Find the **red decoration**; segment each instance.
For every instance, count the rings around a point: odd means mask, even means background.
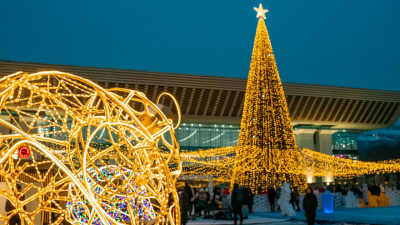
[[[22,146],[18,148],[18,154],[19,158],[24,159],[28,158],[30,156],[31,152],[30,148],[27,146]]]

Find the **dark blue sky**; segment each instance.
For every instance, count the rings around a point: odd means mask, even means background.
[[[42,1],[22,0],[18,1],[4,0],[0,2],[0,59],[7,60],[130,69],[247,78],[257,22],[256,13],[252,8],[259,5],[260,0],[163,0],[141,1],[129,0]],[[333,1],[321,0],[262,0],[263,6],[269,10],[266,21],[281,77],[284,82],[308,83],[400,91],[400,0],[337,0]]]

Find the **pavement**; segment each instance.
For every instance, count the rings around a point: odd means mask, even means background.
[[[243,224],[251,224],[255,225],[268,224],[281,224],[290,220],[290,218],[269,218],[263,215],[260,215],[250,214],[248,219],[243,220]],[[196,220],[191,221],[186,224],[191,225],[205,225],[209,224],[218,225],[231,225],[235,222],[232,220],[222,220],[204,219],[201,217],[197,217]]]
[[[382,225],[400,225],[400,206],[394,206],[392,207],[369,208],[343,209],[335,209],[335,212],[329,214],[325,213],[321,210],[317,210],[316,225]],[[306,219],[304,215],[304,211],[296,212],[296,216],[292,217],[283,216],[278,212],[270,213],[272,212],[256,213],[249,214],[249,219],[244,220],[244,224],[256,224],[263,225],[261,224],[276,225],[306,225]],[[188,225],[206,225],[210,224],[221,225],[232,225],[234,221],[221,220],[203,219],[200,217],[195,220],[188,222]]]
[[[383,225],[400,225],[400,206],[394,206],[390,207],[366,208],[361,208],[347,209],[343,208],[341,209],[337,209],[332,213],[327,214],[321,210],[317,210],[317,214],[316,221],[319,224],[354,224]],[[261,217],[282,219],[285,218],[292,218],[292,221],[307,221],[303,211],[300,212],[296,212],[296,217],[286,217],[281,215],[280,212],[270,213],[271,212],[261,213],[254,213],[254,216]]]

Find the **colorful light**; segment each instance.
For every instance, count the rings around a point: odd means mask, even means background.
[[[1,111],[9,116],[10,123],[0,117],[0,125],[11,130],[12,134],[0,135],[1,144],[0,157],[0,174],[10,189],[0,192],[0,195],[10,200],[15,207],[6,217],[0,217],[7,224],[9,219],[17,212],[25,224],[32,224],[36,215],[43,214],[44,223],[60,224],[64,219],[73,224],[137,224],[152,221],[158,224],[180,224],[180,215],[174,213],[179,207],[175,183],[181,171],[181,164],[179,154],[179,146],[174,134],[180,123],[180,110],[175,98],[169,93],[160,94],[154,104],[143,93],[116,87],[106,90],[91,81],[71,74],[53,71],[30,74],[19,72],[0,79],[0,103]],[[178,116],[177,120],[167,117],[157,105],[162,97],[172,99],[175,104]],[[27,212],[23,208],[30,201],[40,202],[35,210]],[[19,197],[28,192],[35,194],[29,197],[29,201],[24,201]],[[19,148],[22,154],[18,160],[14,160],[13,155]],[[22,194],[15,190],[18,182],[23,185]],[[173,160],[175,166],[172,170],[168,166]],[[24,161],[21,156],[28,155],[28,148],[30,153]],[[167,142],[166,135],[172,139]],[[142,105],[139,109],[133,105]],[[160,145],[164,147],[161,152]]]

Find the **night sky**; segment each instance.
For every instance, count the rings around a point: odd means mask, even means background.
[[[260,0],[160,0],[144,1],[126,0],[42,1],[22,0],[18,1],[2,0],[0,4],[0,60],[6,60],[142,70],[247,78],[257,21],[253,7],[258,7]],[[282,80],[288,82],[341,86],[400,91],[400,0],[337,0],[333,1],[309,0],[262,0],[263,7],[269,10],[266,22]]]

